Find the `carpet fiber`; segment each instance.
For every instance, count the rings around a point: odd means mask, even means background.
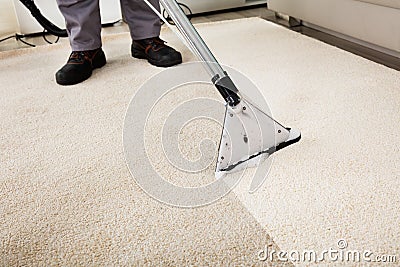
[[[257,84],[266,98],[276,119],[286,125],[301,128],[303,135],[302,142],[276,154],[271,172],[265,184],[254,194],[247,194],[248,182],[245,178],[235,191],[216,203],[199,209],[182,209],[166,206],[150,198],[136,185],[125,163],[121,137],[125,112],[132,96],[141,84],[161,70],[129,56],[129,34],[112,35],[104,37],[104,47],[109,64],[94,73],[93,77],[82,84],[70,87],[59,87],[54,80],[54,72],[63,65],[69,54],[69,47],[64,44],[0,53],[0,107],[1,111],[0,140],[0,265],[106,265],[258,265],[257,252],[268,244],[275,250],[329,249],[336,246],[338,239],[345,239],[350,249],[371,250],[378,254],[400,254],[399,142],[400,138],[400,76],[398,72],[259,19],[247,19],[198,25],[198,29],[221,62],[241,71]],[[196,60],[171,32],[164,28],[162,35],[171,45],[182,51],[186,62]]]

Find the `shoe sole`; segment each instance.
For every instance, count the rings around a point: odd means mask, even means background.
[[[74,85],[78,84],[86,80],[91,77],[92,73],[91,71],[90,74],[86,77],[82,78],[84,79],[76,80],[72,80],[64,79],[57,77],[56,76],[56,80],[57,84],[65,86]]]
[[[147,57],[147,55],[142,51],[134,49],[131,50],[132,56],[133,57],[139,59],[145,59],[152,65],[159,67],[171,67],[182,63],[182,58],[180,54],[178,55],[180,56],[172,60],[160,60],[158,61]]]

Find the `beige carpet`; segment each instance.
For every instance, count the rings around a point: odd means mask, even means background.
[[[194,265],[198,266],[237,265],[258,265],[257,252],[267,245],[287,251],[310,249],[319,251],[336,246],[337,240],[345,239],[351,249],[368,250],[383,254],[400,254],[399,142],[400,138],[400,73],[259,19],[248,19],[199,25],[199,30],[221,62],[242,71],[258,85],[267,99],[276,118],[284,124],[300,128],[304,134],[302,142],[277,154],[268,180],[257,193],[249,196],[245,179],[234,192],[215,204],[202,208],[189,210],[169,207],[155,201],[142,192],[131,177],[124,160],[121,136],[125,112],[131,98],[140,85],[160,70],[142,61],[129,58],[129,34],[106,36],[104,45],[109,62],[103,69],[96,71],[91,79],[79,85],[66,88],[54,84],[54,73],[65,61],[69,53],[68,45],[57,45],[0,53],[1,98],[0,155],[0,266],[21,265],[97,265]],[[163,37],[184,53],[184,61],[191,61],[195,59],[169,30],[163,30]]]

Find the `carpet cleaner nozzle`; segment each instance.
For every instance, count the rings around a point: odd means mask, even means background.
[[[257,166],[268,157],[277,151],[294,143],[298,142],[301,138],[301,132],[295,129],[286,128],[273,119],[272,117],[265,113],[255,105],[242,98],[240,104],[233,107],[226,104],[226,111],[215,174],[217,178],[221,178],[226,174],[240,171],[249,167],[253,167]]]

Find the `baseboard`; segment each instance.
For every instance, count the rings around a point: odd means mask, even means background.
[[[334,36],[363,46],[386,54],[400,59],[400,52],[396,51],[383,47],[364,41],[350,36],[333,31],[319,26],[314,24],[303,21],[303,25],[310,28],[329,34]]]

